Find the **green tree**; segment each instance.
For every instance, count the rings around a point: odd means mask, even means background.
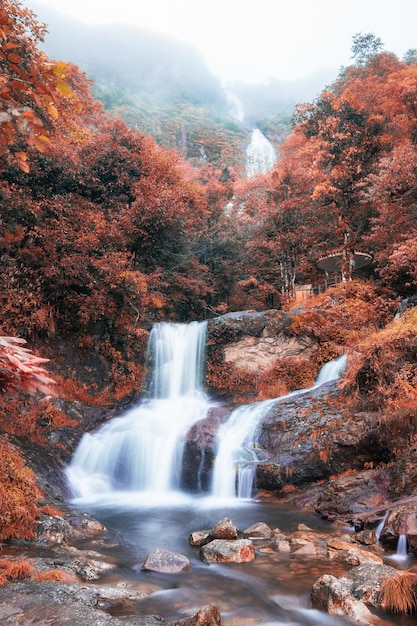
[[[383,41],[373,33],[370,32],[365,34],[357,33],[353,35],[353,43],[351,49],[353,58],[356,66],[363,66],[374,56],[383,50]]]

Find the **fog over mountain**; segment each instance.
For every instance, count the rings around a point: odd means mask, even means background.
[[[195,48],[176,39],[137,27],[109,26],[94,26],[70,19],[35,2],[30,2],[31,8],[48,27],[48,32],[43,48],[51,58],[74,62],[96,81],[114,85],[131,93],[142,93],[180,96],[197,104],[202,103],[214,105],[223,111],[227,104],[226,94],[219,78],[210,73],[200,52]],[[336,69],[321,72],[302,80],[282,81],[272,78],[267,83],[255,85],[235,83],[226,87],[233,92],[240,98],[248,121],[273,116],[283,110],[291,110],[297,102],[311,101],[338,74]]]

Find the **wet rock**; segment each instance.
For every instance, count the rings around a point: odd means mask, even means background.
[[[347,542],[339,540],[330,540],[327,545],[328,553],[328,557],[331,559],[336,559],[343,560],[352,565],[360,565],[366,563],[383,563],[383,559],[379,556],[369,551],[361,549],[350,542]]]
[[[191,492],[209,491],[210,486],[215,455],[216,438],[219,425],[229,417],[230,413],[230,408],[224,405],[218,405],[210,407],[205,418],[195,423],[187,433],[183,453],[181,473],[181,487],[185,490]]]
[[[230,540],[237,539],[239,532],[237,528],[232,521],[228,518],[224,518],[217,523],[213,528],[211,532],[211,537],[214,539],[226,539]]]
[[[30,581],[12,583],[0,589],[0,623],[4,626],[32,626],[36,624],[42,625],[69,626],[87,624],[91,626],[125,626],[130,625],[155,626],[164,622],[162,618],[156,619],[145,617],[139,618],[135,617],[119,618],[113,617],[102,610],[102,606],[111,601],[120,604],[141,599],[144,595],[130,590],[122,590],[112,587],[99,587],[76,584],[60,583],[53,581]]]
[[[354,537],[356,541],[362,544],[367,545],[374,545],[377,541],[376,532],[372,529],[366,529],[355,533]]]
[[[236,563],[249,562],[255,559],[255,551],[252,541],[245,539],[238,539],[234,541],[220,539],[216,539],[201,548],[200,553],[201,559],[207,563],[232,562]]]
[[[189,542],[191,546],[196,546],[200,547],[204,545],[210,541],[211,534],[211,530],[202,530],[198,531],[195,531],[190,534],[189,538]]]
[[[71,509],[67,519],[73,530],[74,537],[78,539],[84,539],[99,535],[107,530],[105,526],[85,512],[75,509]]]
[[[68,561],[65,565],[66,568],[71,570],[84,581],[98,580],[104,573],[115,568],[115,566],[111,564],[100,561],[87,559],[81,557],[76,559]]]
[[[247,537],[252,538],[258,538],[271,539],[274,535],[273,531],[265,522],[259,522],[254,524],[245,530],[244,533]]]
[[[312,542],[308,542],[303,545],[295,550],[293,554],[300,556],[317,556],[319,551],[318,550],[316,546]]]
[[[380,609],[380,594],[382,582],[397,572],[394,568],[381,564],[364,564],[355,568],[339,579],[327,574],[319,578],[314,584],[311,591],[311,601],[314,608],[335,615],[345,614],[352,619],[366,626],[373,626],[386,623],[370,611],[370,607]]]
[[[153,571],[163,573],[176,573],[187,570],[191,568],[188,558],[183,555],[175,553],[162,549],[158,548],[149,554],[141,568],[144,571]]]
[[[291,547],[289,541],[280,539],[279,540],[275,539],[273,545],[274,550],[278,552],[288,553],[291,551]]]
[[[217,608],[213,605],[205,605],[193,616],[169,622],[169,626],[221,626],[221,615]]]

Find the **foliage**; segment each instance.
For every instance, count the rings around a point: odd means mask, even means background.
[[[392,319],[398,307],[398,299],[389,299],[385,293],[372,283],[356,280],[340,284],[324,293],[310,299],[306,302],[302,311],[294,315],[290,325],[285,331],[290,335],[306,335],[318,340],[320,344],[333,345],[332,350],[335,357],[341,351],[337,346],[352,347],[368,337],[369,333],[381,328]]]
[[[68,583],[77,581],[76,577],[62,570],[56,569],[52,569],[45,571],[38,571],[28,560],[23,557],[16,558],[4,558],[0,559],[0,585],[5,585],[6,583],[18,580],[31,579],[44,581],[51,580]]]
[[[53,394],[53,386],[56,382],[48,376],[48,372],[40,365],[50,360],[35,356],[28,348],[22,346],[27,342],[22,338],[0,336],[0,391],[7,391],[20,389],[30,393],[43,392],[47,394]]]
[[[360,33],[353,34],[352,57],[357,65],[363,65],[371,58],[382,51],[383,44],[380,38],[376,37],[374,33],[368,33],[364,34]]]
[[[394,574],[386,578],[381,585],[380,600],[382,607],[391,612],[400,613],[414,613],[417,609],[417,574],[411,571],[403,571],[399,570]]]
[[[417,435],[417,342],[415,330],[417,322],[417,309],[409,309],[400,318],[394,320],[383,329],[375,331],[356,345],[354,350],[349,352],[348,366],[341,384],[346,410],[374,411],[378,417],[374,435],[395,455],[401,454],[415,446]]]
[[[19,452],[11,444],[4,436],[0,441],[0,500],[1,504],[0,511],[0,542],[12,538],[30,538],[34,536],[34,522],[39,517],[40,511],[38,504],[38,499],[42,495],[36,484],[36,479],[31,469],[26,466]]]

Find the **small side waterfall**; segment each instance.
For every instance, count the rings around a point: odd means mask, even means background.
[[[217,434],[218,448],[213,472],[212,495],[218,498],[250,498],[252,494],[254,476],[259,459],[257,453],[257,437],[259,426],[271,407],[278,402],[290,397],[307,393],[313,389],[325,383],[337,379],[345,368],[347,357],[344,355],[325,364],[320,371],[314,386],[310,388],[294,391],[287,395],[277,398],[239,407],[235,409],[229,419],[219,429]]]
[[[403,534],[400,534],[398,540],[397,549],[395,557],[398,560],[406,560],[408,555],[408,544],[407,535]]]
[[[184,437],[194,423],[205,417],[210,406],[201,388],[205,349],[206,323],[194,322],[188,325],[176,324],[157,324],[151,332],[149,343],[148,358],[152,366],[152,374],[149,386],[150,398],[120,417],[113,419],[94,433],[84,435],[67,470],[67,476],[75,496],[89,499],[105,494],[111,498],[116,492],[133,491],[145,492],[157,497],[179,488]]]
[[[254,129],[251,137],[251,141],[246,150],[246,174],[249,179],[259,174],[264,174],[271,170],[276,160],[277,156],[275,149],[272,145],[259,129]]]

